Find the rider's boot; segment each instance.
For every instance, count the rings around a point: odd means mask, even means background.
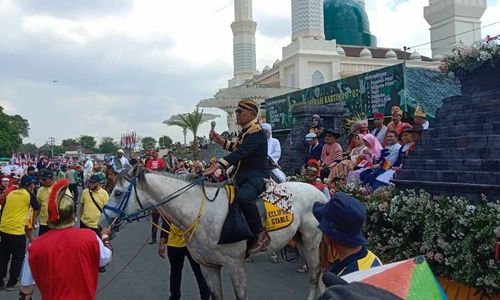
[[[257,235],[251,246],[248,248],[247,252],[249,255],[257,253],[262,251],[266,251],[267,247],[270,243],[271,240],[269,235],[266,229],[264,227]]]

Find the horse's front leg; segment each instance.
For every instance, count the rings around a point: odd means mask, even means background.
[[[233,287],[235,294],[237,300],[246,300],[247,298],[246,287],[247,289],[247,282],[243,259],[240,260],[238,259],[226,265],[232,281]]]
[[[200,265],[202,273],[212,294],[212,300],[223,300],[223,292],[221,274],[221,267],[211,267],[203,265]]]

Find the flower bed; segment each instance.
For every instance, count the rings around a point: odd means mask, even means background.
[[[493,67],[500,64],[500,35],[492,37],[488,36],[483,40],[474,43],[469,47],[465,46],[461,43],[456,45],[449,55],[445,55],[439,68],[444,73],[452,73],[459,76],[475,71],[485,64],[489,64]]]
[[[473,203],[463,198],[446,198],[432,199],[430,195],[423,191],[416,192],[412,190],[398,193],[391,188],[380,189],[372,194],[368,194],[357,185],[337,186],[337,191],[343,191],[352,195],[366,204],[368,215],[365,231],[369,248],[381,258],[385,263],[402,260],[422,254],[426,255],[432,269],[436,275],[448,278],[468,286],[472,286],[491,294],[500,292],[500,264],[494,261],[494,255],[496,239],[494,229],[500,225],[500,202],[489,202],[484,199]]]

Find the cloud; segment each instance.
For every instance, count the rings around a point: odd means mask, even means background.
[[[26,14],[43,14],[55,16],[63,18],[85,17],[90,16],[96,16],[124,14],[130,11],[133,7],[133,0],[104,0],[66,1],[42,0],[17,0],[16,3]]]
[[[83,134],[93,134],[99,141],[102,136],[111,136],[117,139],[122,133],[134,130],[140,135],[158,137],[166,134],[178,141],[183,140],[180,128],[165,126],[162,122],[173,114],[191,112],[200,99],[208,98],[227,85],[227,80],[232,77],[232,33],[229,25],[234,21],[234,0],[163,1],[159,0],[53,1],[0,0],[0,28],[7,28],[0,36],[0,103],[8,113],[18,113],[30,120],[30,141],[40,145],[46,141],[48,136],[55,136],[58,141]],[[372,33],[378,36],[379,46],[399,48],[429,42],[428,25],[423,18],[423,7],[428,2],[421,0],[375,0],[366,2]],[[291,16],[291,0],[254,0],[254,17],[258,24],[256,37],[257,65],[259,70],[281,58],[282,48],[290,43]],[[497,21],[500,14],[500,1],[489,0],[491,5],[483,17],[483,25]],[[226,130],[225,114],[216,108],[204,111],[222,115],[217,121],[217,131]],[[207,122],[199,129],[202,135],[207,134],[210,126]],[[482,32],[499,33],[498,27],[493,26]]]

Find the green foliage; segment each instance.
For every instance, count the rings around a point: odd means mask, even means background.
[[[342,191],[352,195],[366,204],[368,214],[365,231],[369,248],[375,253],[386,263],[405,259],[425,254],[435,274],[457,281],[469,286],[473,286],[491,293],[500,291],[500,265],[494,262],[493,257],[496,239],[494,231],[500,224],[500,202],[493,202],[483,199],[472,203],[466,199],[457,197],[433,199],[430,194],[423,191],[417,192],[413,190],[398,193],[389,187],[380,189],[371,194],[361,187],[354,185],[337,186],[337,191]]]
[[[85,149],[92,149],[96,146],[96,142],[94,137],[86,135],[81,135],[78,141],[81,146]]]
[[[173,143],[172,139],[168,136],[164,135],[166,136],[161,136],[158,141],[160,149],[161,148],[172,148],[170,147],[174,144]]]
[[[142,139],[142,145],[143,149],[147,150],[154,149],[156,146],[156,139],[152,137],[145,137],[143,138]]]
[[[71,138],[66,139],[62,140],[61,145],[61,146],[65,151],[74,150],[79,146],[79,142],[75,139]]]
[[[193,140],[192,144],[193,150],[193,155],[194,159],[198,159],[199,155],[198,151],[197,138],[197,132],[199,127],[203,121],[203,110],[200,112],[198,107],[196,107],[196,110],[192,113],[183,114],[179,115],[180,118],[185,125],[185,127],[191,131],[193,135]]]
[[[12,152],[17,152],[22,144],[22,138],[28,137],[29,127],[29,122],[25,119],[18,115],[14,115],[12,116],[5,113],[3,107],[0,106],[0,156],[10,156]]]
[[[38,149],[36,145],[32,143],[25,143],[27,144],[22,144],[19,149],[19,152],[22,153],[26,154],[30,153],[33,156],[37,154]]]
[[[99,153],[116,153],[119,148],[117,144],[114,142],[113,138],[109,137],[103,137],[100,144],[98,148]]]

